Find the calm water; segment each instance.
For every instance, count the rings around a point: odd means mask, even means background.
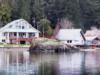
[[[6,52],[1,51],[3,52],[0,52],[0,75],[100,75],[100,52],[84,52],[68,53],[61,53],[57,54],[53,53],[36,53],[29,55],[29,53],[27,52],[10,52],[4,51]]]

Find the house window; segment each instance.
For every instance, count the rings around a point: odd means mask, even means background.
[[[4,38],[2,41],[3,42],[5,42]]]
[[[25,29],[24,25],[23,27],[22,25],[22,29]]]
[[[72,43],[72,40],[68,41],[71,43]]]
[[[35,35],[35,33],[29,33],[29,38],[36,36]]]
[[[12,28],[12,25],[10,25],[9,28]]]
[[[26,37],[26,33],[19,33],[20,38],[25,38]]]
[[[14,37],[15,36],[18,34],[14,33]]]
[[[72,40],[67,40],[67,43],[72,43]]]
[[[7,36],[7,33],[6,32],[2,35]]]

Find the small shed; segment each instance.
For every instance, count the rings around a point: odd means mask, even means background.
[[[84,38],[86,38],[86,45],[90,45],[88,46],[93,45],[100,45],[100,39],[96,36],[89,36]]]
[[[85,36],[86,40],[86,44],[89,45],[100,45],[100,30],[87,30],[84,36]]]
[[[84,45],[85,43],[85,38],[83,33],[81,29],[60,29],[56,37],[56,39],[62,41],[66,44],[75,45]]]

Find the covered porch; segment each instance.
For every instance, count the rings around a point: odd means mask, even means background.
[[[6,42],[12,44],[30,44],[32,40],[33,37],[36,37],[36,33],[28,32],[4,32],[3,34],[6,38]]]

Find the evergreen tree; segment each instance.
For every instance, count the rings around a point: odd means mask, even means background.
[[[19,12],[20,14],[20,18],[22,18],[28,21],[30,20],[31,13],[30,6],[31,2],[30,4],[31,0],[20,0],[20,5],[19,5],[20,7]]]
[[[50,21],[47,19],[42,19],[39,21],[40,27],[39,28],[42,33],[43,34],[47,34],[48,36],[52,35],[53,30],[52,29],[50,25],[51,25]]]
[[[11,18],[11,8],[9,4],[4,2],[5,3],[0,3],[0,27],[1,27],[9,22]]]
[[[55,27],[56,24],[58,19],[63,19],[63,18],[67,19],[66,18],[70,21],[72,21],[74,27],[76,28],[81,27],[83,29],[87,29],[91,28],[89,27],[93,25],[99,27],[100,27],[100,0],[0,0],[0,23],[4,25],[4,24],[9,22],[10,18],[12,20],[10,21],[21,18],[25,19],[30,22],[32,23],[30,24],[36,25],[37,25],[37,24],[41,19],[45,19],[46,17],[49,21],[50,20],[52,26],[50,27]]]

